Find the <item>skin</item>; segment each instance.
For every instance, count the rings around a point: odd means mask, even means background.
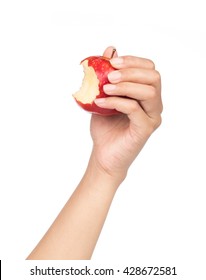
[[[154,63],[150,60],[133,56],[124,56],[118,57],[116,52],[114,56],[111,60],[112,65],[117,69],[108,75],[109,80],[112,84],[104,85],[104,91],[112,97],[98,99],[95,101],[97,105],[103,108],[116,109],[124,114],[107,117],[93,114],[91,117],[91,136],[93,140],[93,147],[88,165],[84,175],[76,189],[44,236],[27,258],[29,260],[36,259],[54,259],[65,260],[73,259],[77,260],[90,259],[103,226],[113,199],[118,188],[126,177],[128,169],[143,147],[151,135],[158,127],[161,123],[162,102],[161,99],[161,80],[159,72],[155,68]],[[109,47],[104,51],[104,56],[111,57],[113,47]]]

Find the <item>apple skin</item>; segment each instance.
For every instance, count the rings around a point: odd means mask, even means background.
[[[116,69],[111,65],[110,60],[111,59],[103,56],[90,56],[81,61],[81,66],[84,62],[88,62],[88,67],[92,67],[95,73],[98,80],[98,86],[97,93],[94,97],[90,102],[81,102],[81,98],[77,98],[77,94],[73,95],[77,103],[85,110],[92,113],[108,116],[117,114],[121,113],[114,109],[107,109],[97,106],[94,100],[98,98],[103,98],[110,97],[103,91],[103,86],[110,83],[108,79],[108,74]],[[91,94],[87,92],[86,92],[83,94]]]

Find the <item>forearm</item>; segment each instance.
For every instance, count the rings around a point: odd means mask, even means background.
[[[50,228],[40,242],[29,256],[28,259],[90,259],[101,231],[114,195],[119,184],[118,180],[114,180],[109,176],[97,169],[91,156],[89,164],[84,176],[76,189]]]

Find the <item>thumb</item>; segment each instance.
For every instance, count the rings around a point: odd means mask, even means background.
[[[117,57],[118,55],[115,47],[111,46],[110,46],[106,48],[103,54],[103,56],[110,58],[112,57],[113,54],[113,57]]]

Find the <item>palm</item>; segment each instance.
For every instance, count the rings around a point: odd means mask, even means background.
[[[114,142],[114,137],[116,138],[120,137],[121,134],[123,134],[123,130],[125,131],[126,128],[128,128],[129,122],[128,117],[125,115],[121,114],[108,117],[101,116],[93,114],[91,118],[91,135],[94,142],[94,144],[98,145],[103,142],[109,143],[111,139],[113,136],[112,143]]]
[[[128,160],[125,161],[127,154],[131,152],[132,146],[130,134],[130,126],[129,128],[130,123],[128,118],[125,114],[115,115],[116,116],[107,117],[96,115],[92,115],[91,122],[91,134],[94,144],[96,158],[101,167],[105,170],[109,171],[115,169],[118,173],[125,168],[125,165],[128,165]]]

